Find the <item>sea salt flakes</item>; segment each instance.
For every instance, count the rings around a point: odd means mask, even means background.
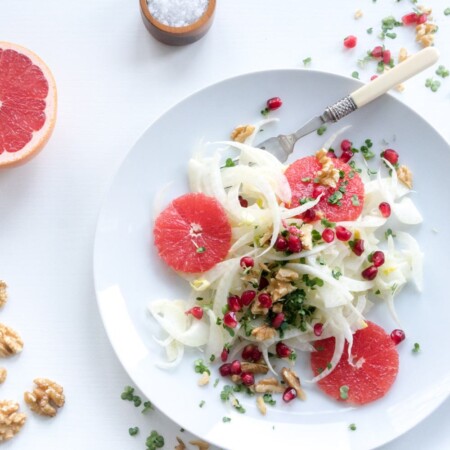
[[[149,10],[155,19],[162,23],[162,24],[174,27],[181,27],[189,25],[195,22],[203,15],[207,8],[209,0],[147,0]]]

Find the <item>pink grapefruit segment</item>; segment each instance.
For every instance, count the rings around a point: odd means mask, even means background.
[[[225,258],[231,246],[231,228],[225,210],[215,198],[207,196],[201,193],[189,193],[175,199],[167,208],[162,211],[155,221],[154,232],[154,241],[160,257],[174,270],[187,273],[195,273],[204,272],[210,269]]]
[[[335,168],[342,172],[343,177],[339,181],[336,188],[326,187],[313,182],[322,167],[315,156],[309,156],[296,161],[288,167],[285,173],[292,191],[291,208],[298,206],[302,200],[310,198],[317,198],[319,194],[323,192],[323,196],[317,205],[313,209],[316,214],[316,218],[324,217],[330,221],[334,222],[355,220],[362,212],[364,200],[364,186],[361,179],[356,171],[351,168],[348,164],[343,162],[338,159],[333,159],[333,164]],[[339,197],[336,197],[336,191]]]
[[[348,363],[348,346],[347,341],[341,359],[333,371],[317,383],[323,392],[337,400],[341,400],[341,386],[348,386],[348,402],[359,405],[365,404],[383,397],[391,387],[397,375],[399,366],[399,357],[394,343],[388,334],[379,326],[371,322],[367,322],[368,326],[356,332],[353,337],[352,358],[354,366]],[[315,376],[322,372],[330,362],[334,351],[334,337],[315,342],[316,351],[311,354],[311,366]]]
[[[29,50],[18,45],[0,41],[0,167],[13,166],[27,161],[41,150],[48,140],[53,130],[56,118],[57,95],[55,82],[49,69],[41,59]]]

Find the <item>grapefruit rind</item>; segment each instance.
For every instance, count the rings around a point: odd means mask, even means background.
[[[399,361],[398,353],[394,343],[388,334],[379,326],[371,322],[367,322],[368,327],[357,331],[353,337],[352,357],[354,366],[348,363],[348,343],[346,342],[341,359],[332,372],[317,383],[319,388],[327,395],[342,402],[340,387],[348,386],[348,398],[344,401],[357,405],[362,405],[376,400],[383,397],[389,390],[393,384],[398,373]],[[334,351],[334,337],[314,342],[316,350],[311,355],[311,364],[314,375],[318,375],[327,365],[331,359]]]
[[[51,136],[55,125],[57,113],[57,90],[54,78],[50,70],[43,60],[33,52],[26,48],[16,44],[0,41],[0,49],[7,50],[13,50],[26,56],[32,61],[32,63],[40,68],[48,82],[49,88],[48,94],[46,98],[46,107],[44,111],[46,116],[45,124],[39,130],[34,132],[31,140],[20,150],[16,152],[4,152],[0,154],[0,168],[11,167],[17,166],[27,162],[42,150]]]

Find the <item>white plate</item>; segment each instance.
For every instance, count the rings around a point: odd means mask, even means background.
[[[308,401],[285,404],[280,400],[263,418],[256,408],[255,399],[241,397],[247,413],[243,415],[233,411],[219,399],[220,386],[198,387],[192,361],[201,355],[188,351],[182,364],[172,372],[155,368],[155,362],[163,354],[152,338],[155,328],[146,312],[146,305],[151,299],[183,297],[187,287],[158,259],[152,244],[152,215],[156,193],[170,181],[174,181],[166,201],[188,191],[186,169],[190,154],[201,139],[214,140],[227,139],[231,130],[238,124],[257,122],[266,98],[279,95],[284,101],[283,107],[272,115],[281,118],[280,123],[266,128],[262,137],[295,130],[304,122],[361,84],[355,80],[316,71],[278,70],[250,74],[224,81],[198,92],[176,105],[150,126],[130,151],[114,180],[101,210],[95,241],[94,272],[99,307],[110,340],[121,362],[137,386],[161,411],[183,427],[206,440],[223,448],[238,449],[260,448],[371,449],[392,440],[420,422],[448,396],[450,382],[450,362],[444,346],[450,341],[450,303],[447,297],[450,211],[448,207],[448,170],[450,166],[449,147],[441,136],[412,110],[390,96],[385,96],[341,121],[354,127],[346,134],[357,144],[371,137],[376,151],[380,151],[382,139],[388,140],[415,174],[415,201],[426,219],[414,232],[426,254],[424,292],[420,295],[411,288],[405,289],[397,298],[397,309],[408,339],[399,346],[400,371],[393,388],[383,399],[363,407],[353,408],[326,398],[315,386],[307,387]],[[298,142],[295,157],[314,152],[339,124],[335,124],[321,137],[313,134]],[[389,330],[397,327],[385,309],[379,307],[370,317]],[[411,353],[414,341],[420,343],[421,354]],[[348,425],[355,422],[358,430],[350,432]],[[222,423],[223,416],[231,417],[231,423]],[[202,409],[198,406],[202,399],[206,402]]]

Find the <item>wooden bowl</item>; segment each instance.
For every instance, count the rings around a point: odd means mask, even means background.
[[[147,4],[147,0],[139,0],[141,13],[142,18],[147,29],[152,36],[164,44],[177,46],[189,44],[198,40],[206,34],[212,23],[217,0],[209,0],[207,8],[203,15],[195,22],[187,26],[179,27],[174,27],[163,24],[155,19],[150,12]]]

